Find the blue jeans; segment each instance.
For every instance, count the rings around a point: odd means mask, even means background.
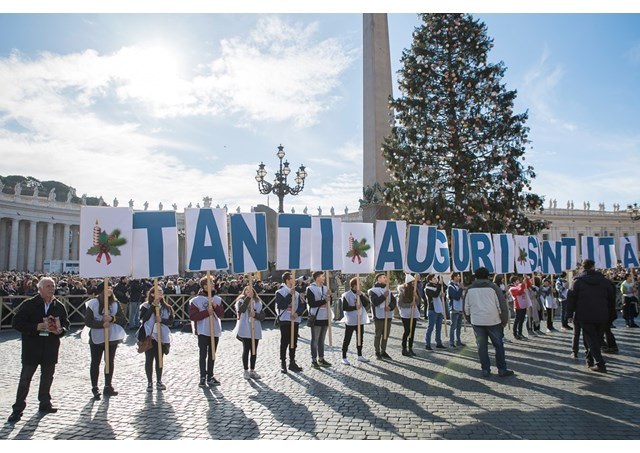
[[[442,345],[441,335],[441,331],[443,319],[443,313],[437,313],[433,310],[428,310],[428,327],[426,332],[425,341],[426,345],[429,346],[431,345],[431,336],[435,326],[436,330],[435,337],[437,345]]]
[[[482,371],[490,371],[490,361],[488,351],[488,339],[490,338],[495,351],[496,366],[501,374],[507,370],[503,340],[503,328],[501,324],[491,326],[473,326],[475,336],[478,349],[478,353],[481,365]]]
[[[450,314],[451,323],[450,334],[450,345],[453,346],[456,344],[454,339],[457,339],[457,344],[459,345],[462,343],[461,338],[461,334],[463,317],[462,313],[451,311]],[[455,333],[455,338],[453,337]]]
[[[128,315],[129,313],[128,324],[129,328],[137,329],[139,326],[139,310],[140,302],[130,301],[128,304]]]

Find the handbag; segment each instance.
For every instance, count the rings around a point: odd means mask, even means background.
[[[151,349],[152,347],[152,338],[149,334],[149,336],[146,336],[143,340],[139,340],[137,343],[137,352],[139,353],[143,353]]]

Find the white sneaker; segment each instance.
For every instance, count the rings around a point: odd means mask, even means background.
[[[369,363],[367,362],[371,361],[363,356],[358,356],[357,360],[364,363]]]
[[[258,373],[254,371],[250,371],[249,373],[251,378],[255,379],[256,380],[260,380],[261,378],[261,377]]]
[[[346,365],[350,365],[350,363],[348,359],[347,358],[343,358],[342,361],[343,364]]]
[[[250,379],[251,376],[249,371],[248,370],[244,370],[244,371],[243,375],[244,379]]]

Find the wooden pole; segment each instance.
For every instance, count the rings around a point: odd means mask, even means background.
[[[509,308],[508,302],[507,304],[507,310],[509,315],[508,318],[508,326],[509,332],[511,329],[511,311]],[[504,275],[503,273],[503,283],[506,289],[505,293],[509,292],[508,287],[507,276],[506,272]],[[508,300],[507,295],[508,294],[504,294],[505,299]],[[514,304],[514,313],[515,311],[515,302]]]
[[[156,321],[157,341],[158,363],[158,368],[163,368],[162,340],[161,324],[160,319],[160,302],[158,292],[158,280],[156,276],[154,279],[154,300],[157,305],[155,309],[156,313]]]
[[[254,307],[254,299],[253,294],[254,296],[253,281],[253,273],[250,273],[249,280],[249,286],[251,290],[250,310],[249,315],[250,322],[251,338],[251,352],[252,356],[255,356],[255,329],[254,318],[255,314]]]
[[[109,374],[110,369],[109,354],[109,340],[110,328],[104,328],[104,335],[105,367],[105,374]],[[103,293],[104,315],[110,315],[109,307],[108,294],[108,289],[109,281],[108,277],[105,276],[103,286],[104,286]]]
[[[209,315],[210,339],[210,344],[212,356],[212,360],[215,361],[216,351],[215,345],[214,326],[214,320],[215,314],[213,313]],[[212,297],[211,278],[210,270],[207,270],[207,276],[206,274],[207,282],[207,288],[208,306],[215,310],[213,303]]]
[[[446,291],[444,291],[444,287],[441,275],[439,277],[439,281],[441,288],[441,300],[443,307],[443,318],[444,318],[443,322],[445,330],[445,337],[448,336],[447,317],[446,295]]]
[[[356,298],[357,316],[357,345],[359,348],[362,344],[361,332],[360,327],[360,285],[359,274],[356,274],[357,280]]]
[[[385,297],[384,314],[384,322],[383,339],[386,340],[388,339],[387,330],[388,323],[387,316],[387,312],[389,297],[387,296]],[[390,291],[390,271],[387,271],[386,274],[387,280],[386,291]]]
[[[413,275],[417,275],[417,276],[414,281],[413,290],[413,295],[412,302],[410,308],[410,324],[409,339],[413,339],[413,334],[414,314],[414,310],[416,302],[417,289],[417,285],[419,280],[419,274],[415,274]]]
[[[294,315],[295,293],[295,270],[292,270],[292,276],[293,284],[291,290],[291,298],[292,296],[290,315],[291,319],[290,336],[290,350],[293,351],[294,349]]]
[[[328,330],[329,346],[333,346],[332,343],[332,312],[330,303],[331,297],[330,282],[330,278],[329,271],[325,271],[325,280],[327,288],[327,297],[326,301],[327,305]]]
[[[550,282],[551,280],[550,288],[551,286],[550,294],[553,299],[554,299],[555,303],[557,303],[557,301],[553,296],[554,282],[554,278],[553,274],[550,274]],[[553,307],[551,310],[551,323],[553,323],[555,315],[555,310]]]

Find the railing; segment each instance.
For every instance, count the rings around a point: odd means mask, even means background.
[[[71,326],[83,326],[85,317],[85,303],[93,297],[85,295],[69,295],[65,296],[56,296],[57,300],[65,305]],[[13,317],[23,302],[32,296],[7,296],[0,298],[0,330],[12,329],[12,321]],[[173,308],[175,312],[175,325],[181,325],[190,323],[188,302],[194,295],[182,295],[164,294],[165,299]],[[219,294],[223,301],[224,314],[221,319],[227,321],[236,320],[234,303],[238,294]],[[272,320],[276,318],[275,293],[259,295],[263,302],[267,320]],[[122,304],[124,313],[128,317],[127,304]]]

